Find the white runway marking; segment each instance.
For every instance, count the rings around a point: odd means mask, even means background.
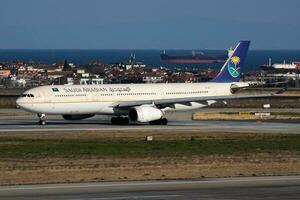
[[[116,197],[111,197],[95,198],[89,198],[89,200],[121,200],[136,199],[140,200],[141,199],[160,199],[165,198],[163,199],[170,198],[182,197],[182,195],[152,195],[146,196],[146,195],[144,196],[132,196]],[[83,198],[79,198],[81,199],[72,199],[75,200],[83,200]],[[85,197],[84,199],[86,199]]]

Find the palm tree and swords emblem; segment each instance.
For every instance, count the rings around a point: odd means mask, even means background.
[[[238,56],[234,56],[231,58],[231,62],[228,65],[228,70],[230,74],[233,78],[237,78],[238,77],[240,73],[239,71],[240,67],[238,67],[239,62],[240,64],[240,58]]]

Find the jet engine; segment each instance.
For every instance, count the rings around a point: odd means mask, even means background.
[[[62,115],[62,117],[66,120],[80,120],[88,118],[95,116],[94,114],[82,114],[78,115]]]
[[[146,122],[148,122],[156,120],[161,119],[163,115],[163,113],[161,110],[151,106],[138,106],[131,108],[129,111],[129,117],[131,121]]]

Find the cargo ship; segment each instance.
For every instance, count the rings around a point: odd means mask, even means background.
[[[192,54],[168,54],[164,51],[161,55],[160,53],[161,62],[170,63],[223,63],[227,61],[228,55],[208,54],[206,54],[202,52],[197,52],[193,51]],[[229,54],[230,52],[232,50],[228,50]]]
[[[300,62],[295,62],[297,61],[290,63],[286,63],[285,61],[282,63],[278,63],[272,64],[271,57],[268,64],[265,64],[260,66],[262,70],[266,71],[277,70],[300,70]]]

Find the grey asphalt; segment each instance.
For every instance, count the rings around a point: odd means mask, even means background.
[[[10,132],[21,131],[25,132],[38,131],[42,132],[57,131],[71,131],[94,130],[110,131],[123,130],[193,130],[197,130],[215,132],[249,132],[272,133],[281,133],[300,134],[300,123],[294,122],[274,122],[240,121],[170,121],[168,126],[152,126],[145,124],[136,124],[125,126],[113,126],[107,121],[102,121],[93,119],[73,122],[62,120],[64,119],[55,119],[49,120],[45,126],[41,126],[37,125],[37,121],[34,119],[2,119],[0,122],[0,132]]]
[[[0,119],[0,132],[12,132],[19,131],[26,132],[37,131],[41,132],[58,131],[71,131],[94,130],[106,130],[108,131],[121,130],[125,131],[136,130],[199,130],[209,132],[240,132],[275,133],[281,133],[300,134],[300,122],[278,122],[272,121],[268,122],[252,121],[203,121],[179,120],[177,121],[173,120],[169,122],[168,126],[152,126],[145,124],[137,124],[125,126],[113,126],[107,121],[94,119],[78,121],[68,121],[61,119],[49,119],[46,126],[39,126],[36,119],[20,118],[15,119]]]
[[[47,116],[47,126],[41,126],[37,125],[37,118],[35,115],[27,113],[19,109],[0,109],[0,132],[22,131],[25,132],[37,131],[41,132],[58,131],[71,131],[94,130],[105,130],[109,131],[120,130],[126,131],[127,130],[184,130],[199,130],[207,132],[238,132],[242,133],[244,132],[267,133],[281,133],[300,134],[300,121],[222,121],[192,121],[191,118],[193,111],[181,112],[172,112],[167,115],[169,122],[168,126],[152,126],[145,124],[135,124],[127,126],[112,126],[109,122],[111,117],[107,116],[98,116],[88,119],[76,121],[65,121],[61,116],[55,115],[51,115]],[[232,112],[248,110],[264,110],[262,109],[252,109],[248,108],[242,109],[232,109],[228,108],[222,109],[209,109],[205,108],[197,111],[210,112]],[[272,109],[277,112],[300,112],[300,109]]]
[[[102,200],[106,199],[111,200],[136,199],[196,199],[221,199],[219,200],[235,199],[300,199],[300,177],[296,176],[284,177],[255,177],[233,178],[209,179],[198,180],[160,181],[143,181],[121,182],[87,183],[61,184],[28,185],[12,186],[4,186],[0,187],[0,199],[64,199],[68,200],[70,199],[79,200],[83,199],[94,200]]]

